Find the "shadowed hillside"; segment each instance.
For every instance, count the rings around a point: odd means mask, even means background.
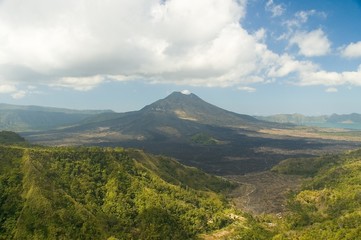
[[[11,144],[20,143],[24,143],[26,142],[24,138],[17,134],[13,132],[9,131],[0,131],[0,144]]]

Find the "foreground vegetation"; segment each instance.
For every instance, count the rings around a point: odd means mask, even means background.
[[[170,159],[165,158],[160,161],[152,161],[157,158],[135,150],[130,150],[103,148],[45,148],[0,146],[0,239],[106,239],[112,236],[121,239],[190,239],[200,233],[215,230],[227,225],[233,220],[229,217],[231,212],[225,198],[211,190],[228,188],[232,186],[226,181],[183,166]],[[186,184],[191,176],[199,178],[199,182],[191,187]],[[160,169],[167,169],[176,173],[172,175]],[[162,172],[162,178],[156,172]],[[129,156],[137,156],[137,160]],[[153,163],[152,168],[146,166]]]
[[[43,147],[26,145],[23,139],[11,132],[0,132],[0,137],[6,145],[0,145],[0,239],[193,239],[202,237],[201,233],[208,233],[235,225],[241,229],[250,229],[257,228],[252,217],[245,217],[236,212],[221,193],[233,188],[234,184],[221,178],[209,175],[195,168],[187,167],[169,158],[147,154],[142,151],[133,149],[89,147]]]
[[[288,203],[288,207],[289,211],[282,223],[282,228],[278,230],[282,232],[274,239],[360,239],[361,231],[361,150],[358,150],[339,155],[326,155],[321,157],[310,159],[291,159],[283,162],[274,168],[274,171],[290,174],[299,174],[310,177],[305,183],[303,188],[300,192],[292,194]]]
[[[235,210],[221,193],[234,187],[231,183],[221,178],[209,175],[195,168],[187,167],[167,157],[150,155],[135,149],[88,147],[40,147],[26,145],[23,139],[10,132],[0,132],[0,140],[7,145],[0,145],[0,239],[239,239],[358,239],[361,233],[361,150],[338,155],[326,155],[315,158],[297,158],[285,160],[273,168],[273,172],[304,176],[306,180],[302,188],[290,194],[286,209],[284,213],[252,216]]]

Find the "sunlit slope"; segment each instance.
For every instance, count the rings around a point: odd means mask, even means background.
[[[216,177],[212,177],[193,168],[187,168],[172,160],[148,155],[138,150],[129,150],[105,148],[31,148],[0,146],[0,239],[106,239],[112,236],[121,239],[145,239],[147,236],[164,240],[164,236],[173,236],[173,239],[185,239],[194,238],[197,234],[223,227],[232,221],[225,199],[211,190],[224,190],[232,186],[226,181]]]
[[[304,185],[303,190],[294,195],[289,202],[289,213],[283,224],[287,227],[285,232],[279,235],[280,239],[360,239],[361,231],[361,150],[358,150],[339,155],[326,155],[322,157],[311,159],[291,159],[283,162],[274,168],[275,171],[292,174],[299,174],[311,177]]]

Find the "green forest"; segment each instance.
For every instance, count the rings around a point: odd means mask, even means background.
[[[180,167],[177,175],[166,174],[168,170],[178,171],[173,168],[181,165],[172,160],[164,158],[160,161],[151,162],[153,157],[136,150],[131,150],[89,147],[71,148],[57,148],[1,146],[0,151],[1,166],[0,171],[0,239],[106,239],[110,237],[125,239],[190,239],[201,233],[221,228],[229,224],[231,210],[224,197],[212,191],[212,189],[225,189],[233,186],[228,182],[219,178],[210,176],[192,168]],[[199,178],[198,184],[188,187],[186,175]],[[156,174],[162,169],[162,177]],[[130,157],[137,156],[139,160]],[[152,168],[145,167],[153,164]]]

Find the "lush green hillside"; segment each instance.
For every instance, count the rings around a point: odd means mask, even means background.
[[[338,155],[326,155],[315,158],[295,158],[284,160],[272,170],[284,174],[295,174],[307,177],[302,190],[292,193],[287,204],[289,209],[280,215],[251,216],[237,213],[219,192],[232,188],[232,184],[218,177],[212,176],[193,168],[184,166],[169,158],[151,155],[135,149],[87,147],[63,147],[55,148],[10,146],[1,145],[0,150],[0,239],[183,239],[193,239],[197,238],[210,239],[358,239],[361,233],[361,150]]]
[[[110,237],[121,239],[193,239],[197,234],[218,229],[232,222],[231,211],[224,197],[208,189],[226,189],[231,186],[228,182],[217,177],[212,177],[193,168],[186,167],[168,158],[159,158],[148,155],[138,150],[129,150],[105,148],[56,148],[0,146],[0,239],[106,239]]]
[[[328,155],[314,159],[295,159],[287,160],[273,169],[282,173],[299,174],[303,174],[307,176],[313,176],[305,184],[302,190],[291,197],[289,201],[289,212],[281,225],[283,226],[283,231],[274,239],[360,239],[361,233],[361,150],[359,150],[336,156]]]
[[[341,158],[337,155],[325,155],[320,157],[312,158],[295,158],[287,159],[281,162],[272,168],[272,172],[273,171],[284,174],[298,175],[302,175],[308,177],[314,177],[321,169],[333,166],[337,163],[340,164]]]

